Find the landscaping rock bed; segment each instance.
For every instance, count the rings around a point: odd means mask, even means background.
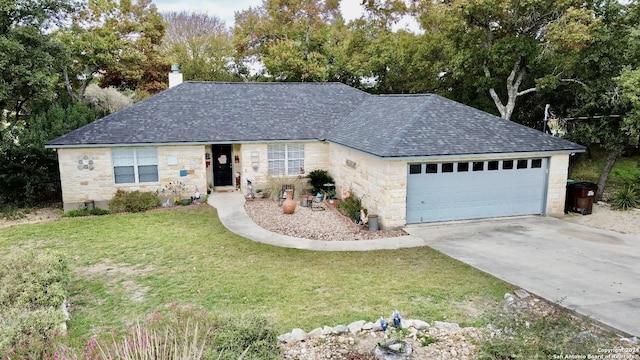
[[[456,323],[435,321],[431,324],[421,320],[403,320],[400,328],[389,327],[383,332],[380,320],[373,323],[362,320],[346,325],[326,326],[312,330],[308,333],[301,329],[294,329],[289,333],[279,336],[284,360],[364,360],[393,359],[389,357],[381,357],[380,352],[376,351],[380,344],[386,344],[401,341],[411,347],[411,354],[404,357],[392,357],[399,359],[469,360],[478,358],[479,346],[483,341],[500,335],[504,331],[489,324],[485,328],[461,327]],[[640,360],[640,341],[636,338],[627,338],[613,335],[594,324],[583,330],[582,335],[597,338],[610,349],[616,349],[621,357],[608,357],[632,360]],[[539,316],[549,316],[558,310],[558,306],[520,289],[504,295],[502,305],[505,310],[509,309],[530,312]],[[573,354],[578,357],[564,357],[559,348],[558,358],[586,359],[589,354]],[[598,355],[598,349],[594,348],[591,355]]]
[[[348,240],[364,240],[408,235],[402,230],[385,230],[369,231],[367,226],[356,225],[352,220],[342,214],[331,205],[327,203],[323,205],[326,210],[313,210],[308,207],[297,205],[294,213],[289,215],[283,214],[282,209],[277,201],[265,199],[253,199],[245,202],[245,210],[252,220],[265,229],[282,234],[297,237],[316,240],[341,241]]]

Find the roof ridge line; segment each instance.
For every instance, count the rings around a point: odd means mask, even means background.
[[[426,109],[427,106],[430,105],[432,97],[430,96],[425,96],[426,100],[421,104],[415,114],[410,118],[398,132],[396,132],[396,136],[388,143],[388,146],[383,149],[383,153],[387,153],[391,150],[402,140],[409,130],[422,115]]]

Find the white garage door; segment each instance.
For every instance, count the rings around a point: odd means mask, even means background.
[[[408,165],[407,198],[407,223],[414,223],[535,214],[544,214],[546,200],[548,158],[536,158],[532,159],[494,160],[468,162],[416,163]]]

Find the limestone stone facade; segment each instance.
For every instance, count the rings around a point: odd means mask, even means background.
[[[558,154],[550,157],[549,166],[546,212],[547,215],[556,215],[564,213],[566,190],[566,186],[568,174],[570,154],[564,154]]]
[[[63,148],[58,150],[63,195],[64,211],[85,207],[87,202],[94,201],[97,207],[106,208],[116,191],[120,189],[128,191],[157,191],[161,194],[169,182],[179,182],[187,188],[180,197],[187,198],[194,194],[196,187],[203,195],[209,185],[213,184],[212,170],[207,166],[207,158],[211,158],[211,145],[186,145],[182,146],[157,146],[157,154],[159,182],[148,183],[115,184],[114,179],[111,148],[102,147],[88,148]],[[378,214],[378,222],[381,228],[396,228],[406,225],[407,167],[408,159],[386,159],[373,156],[338,144],[321,141],[298,143],[304,144],[305,164],[304,172],[291,177],[303,176],[314,169],[325,169],[334,177],[338,196],[344,198],[350,194],[359,198],[370,214]],[[253,182],[255,190],[265,187],[269,181],[268,162],[268,143],[244,143],[232,145],[233,172],[241,177],[241,191],[246,192],[246,178]],[[546,209],[546,214],[557,214],[563,212],[569,155],[565,153],[550,156]],[[410,159],[416,162],[439,161],[434,158]],[[472,160],[481,158],[475,156],[467,159]]]
[[[183,198],[188,198],[194,194],[196,187],[204,194],[206,187],[206,172],[204,159],[205,147],[201,145],[187,145],[185,146],[164,146],[156,147],[158,164],[158,182],[146,183],[116,184],[114,178],[111,148],[102,147],[88,148],[64,148],[58,149],[58,157],[61,179],[64,211],[74,210],[85,207],[87,202],[93,201],[96,207],[107,208],[110,201],[118,189],[129,191],[157,191],[162,194],[163,187],[170,182],[180,181],[186,189],[179,195]],[[135,149],[139,147],[131,147]]]

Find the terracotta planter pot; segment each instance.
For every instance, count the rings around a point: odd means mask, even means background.
[[[293,189],[287,189],[286,192],[286,200],[283,201],[282,205],[282,209],[284,214],[293,214],[295,210],[296,206],[296,201],[294,201],[292,197],[293,193]]]

